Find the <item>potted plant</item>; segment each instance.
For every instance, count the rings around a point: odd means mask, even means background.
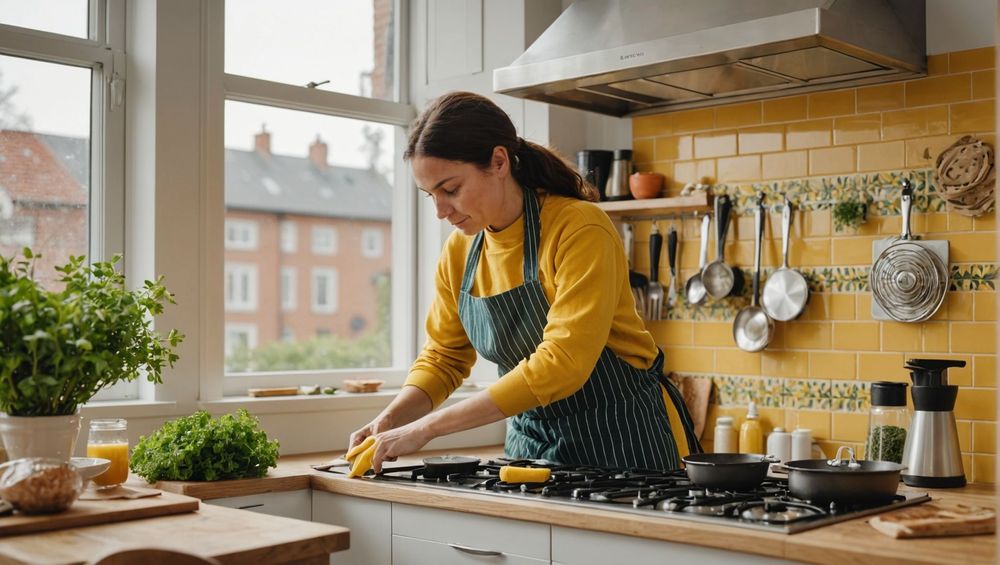
[[[104,387],[144,376],[149,382],[160,383],[163,366],[172,366],[178,357],[173,350],[184,337],[172,329],[164,339],[151,327],[152,316],[162,313],[164,302],[173,303],[173,297],[162,284],[162,277],[155,281],[146,281],[140,290],[127,290],[124,275],[114,270],[121,257],[117,255],[110,261],[87,264],[84,256],[70,257],[68,264],[57,267],[61,289],[46,289],[34,277],[35,255],[26,247],[21,258],[0,257],[0,354],[0,433],[10,458],[42,456],[69,460],[80,429],[79,408]]]

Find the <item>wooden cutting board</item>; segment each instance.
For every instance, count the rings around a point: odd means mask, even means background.
[[[91,501],[77,500],[70,509],[62,513],[43,515],[25,515],[18,513],[8,516],[0,517],[0,536],[7,536],[130,520],[183,513],[196,511],[200,505],[198,499],[182,495],[165,492],[158,496],[135,499],[122,499]]]
[[[960,504],[935,501],[877,516],[869,521],[870,525],[883,534],[896,538],[906,538],[989,534],[995,532],[996,522],[996,514],[993,509],[968,506]]]

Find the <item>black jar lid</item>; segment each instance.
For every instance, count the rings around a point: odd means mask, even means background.
[[[907,383],[897,382],[878,381],[871,384],[871,404],[874,406],[906,406],[907,403],[906,394]]]

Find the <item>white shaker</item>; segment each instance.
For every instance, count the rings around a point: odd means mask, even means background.
[[[737,453],[737,433],[733,425],[733,418],[728,416],[721,416],[717,418],[716,425],[714,429],[714,453]]]
[[[776,427],[768,436],[767,443],[766,454],[777,457],[780,461],[785,462],[790,461],[792,451],[791,434],[780,427]]]
[[[808,459],[812,459],[812,437],[810,429],[798,428],[791,433],[791,461]]]

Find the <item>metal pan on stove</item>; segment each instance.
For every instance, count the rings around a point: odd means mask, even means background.
[[[443,478],[453,474],[469,474],[474,473],[480,463],[480,459],[474,457],[445,455],[425,458],[422,461],[424,465],[423,477],[434,479]]]

